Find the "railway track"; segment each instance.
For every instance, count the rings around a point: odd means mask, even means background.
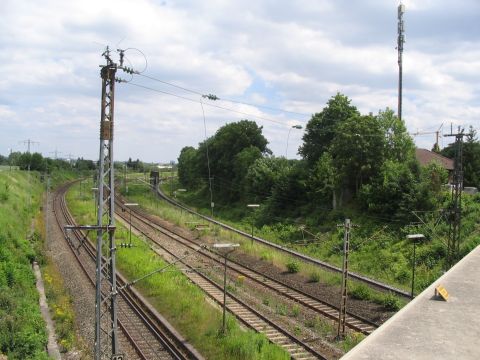
[[[194,211],[182,204],[181,204],[167,196],[157,188],[155,190],[157,195],[172,205],[188,212],[225,229],[236,233],[249,239],[280,251],[286,253],[291,256],[333,272],[341,274],[342,270],[335,266],[280,245],[266,240],[259,237],[253,236],[245,232]],[[349,273],[349,277],[366,284],[373,288],[377,289],[381,291],[389,292],[406,299],[411,300],[411,294],[408,292],[370,278],[350,271]]]
[[[140,210],[126,209],[121,201],[117,199],[117,215],[127,223],[131,221],[132,227],[141,233],[162,249],[163,254],[158,254],[164,256],[164,252],[170,257],[168,261],[176,261],[186,250],[195,252],[199,256],[204,257],[208,262],[209,267],[214,266],[223,267],[224,259],[221,255],[204,248],[195,240],[181,235],[163,227],[152,217]],[[230,258],[228,264],[229,272],[236,277],[241,276],[273,292],[280,296],[293,301],[323,316],[334,320],[338,320],[338,310],[335,306],[289,286],[243,265]],[[227,299],[227,308],[241,321],[250,327],[265,334],[271,341],[282,345],[290,335],[286,334],[280,334],[274,329],[268,328],[266,322],[270,321],[253,309],[246,309],[246,304],[230,293]],[[223,289],[213,281],[209,279],[186,262],[182,262],[188,269],[185,275],[204,290],[209,296],[220,304],[223,304]],[[368,335],[379,326],[356,315],[348,314],[346,320],[346,326],[355,331]],[[174,249],[170,246],[155,240],[159,233],[182,245],[182,249]],[[300,340],[294,338],[294,342],[301,344]],[[294,352],[290,352],[294,358],[298,355]],[[294,351],[300,351],[297,347]],[[286,347],[287,352],[291,349]]]
[[[155,311],[137,291],[131,287],[127,287],[117,295],[118,325],[120,329],[120,346],[130,348],[130,354],[134,354],[140,359],[204,359],[201,355],[190,345],[184,339],[162,316]],[[95,263],[96,249],[83,232],[74,229],[68,237],[63,226],[76,224],[68,209],[65,200],[65,193],[71,183],[59,188],[55,193],[53,210],[58,224],[69,244],[74,255],[91,284],[95,288]],[[125,278],[117,273],[118,289],[127,283]]]
[[[228,267],[236,276],[240,275],[252,281],[261,286],[265,287],[279,295],[294,301],[311,310],[321,315],[334,320],[338,320],[338,310],[335,305],[316,298],[298,289],[292,287],[275,279],[248,267],[230,258],[228,263]],[[206,249],[201,249],[199,244],[193,240],[178,234],[156,223],[154,219],[136,209],[132,214],[132,218],[176,241],[186,247],[187,249],[192,250],[214,262],[214,265],[223,266],[223,257]],[[355,331],[368,335],[379,326],[368,320],[353,314],[348,314],[346,318],[346,326]],[[137,230],[141,231],[145,236],[152,238],[152,234],[147,230],[139,228],[137,223]],[[127,222],[131,219],[126,217],[126,212],[118,212],[117,214]],[[117,208],[124,208],[121,202],[117,200]]]
[[[226,308],[238,319],[248,327],[266,335],[270,341],[280,346],[290,354],[293,359],[325,359],[325,357],[307,344],[288,333],[280,326],[273,322],[235,295],[228,293],[226,304]],[[152,249],[162,256],[168,255],[167,261],[173,262],[184,256],[186,249],[175,251],[166,246],[155,239],[158,232],[180,243],[181,237],[155,224],[138,214],[136,210],[131,212],[132,217],[137,223],[132,222],[132,227],[150,239],[163,252],[159,252],[154,246]],[[220,305],[223,305],[223,287],[184,260],[180,263],[185,267],[182,271],[190,280],[198,286],[213,300]],[[210,259],[216,258],[222,265],[221,257],[207,250],[200,244],[190,244],[190,246],[186,246],[188,250],[193,250],[197,256],[206,257]],[[122,203],[117,200],[116,203],[117,215],[128,223],[130,219],[130,211],[122,211]],[[143,230],[138,222],[142,223],[144,227]],[[146,229],[147,225],[151,229]],[[181,246],[185,246],[184,242]]]

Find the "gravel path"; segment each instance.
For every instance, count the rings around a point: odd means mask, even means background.
[[[36,287],[39,294],[39,301],[41,313],[44,320],[46,322],[48,337],[47,349],[49,356],[56,360],[60,360],[61,357],[57,342],[56,342],[54,325],[53,321],[51,317],[46,299],[44,284],[38,263],[35,260],[33,263],[33,268],[34,274],[36,278]]]

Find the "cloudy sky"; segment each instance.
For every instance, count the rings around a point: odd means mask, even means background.
[[[396,111],[398,74],[396,45],[398,1],[392,0],[205,0],[201,1],[185,0],[0,0],[0,154],[7,154],[10,149],[26,151],[25,139],[35,140],[32,149],[52,158],[57,149],[59,155],[98,159],[101,81],[98,66],[105,63],[101,55],[106,46],[126,49],[127,64],[144,73],[132,77],[119,71],[118,76],[131,82],[117,84],[115,110],[115,159],[139,158],[146,161],[175,161],[182,147],[195,146],[225,123],[247,118],[261,125],[275,155],[284,157],[288,138],[288,157],[295,157],[304,130],[290,129],[294,125],[305,125],[312,113],[320,111],[337,91],[347,95],[363,114],[390,107]],[[446,133],[451,124],[480,128],[480,0],[405,0],[404,103],[403,116],[410,132],[437,130],[442,124]],[[434,141],[434,134],[415,137],[418,146],[430,148]],[[216,94],[222,101],[204,100],[204,120],[199,94]]]

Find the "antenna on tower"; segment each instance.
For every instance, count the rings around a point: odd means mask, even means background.
[[[405,4],[400,3],[398,7],[398,36],[397,40],[398,62],[399,70],[398,93],[398,117],[401,121],[402,117],[402,93],[403,71],[403,65],[402,61],[403,51],[403,44],[405,43],[404,28],[403,14],[405,13]]]

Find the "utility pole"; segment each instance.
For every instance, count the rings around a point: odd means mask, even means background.
[[[31,184],[30,167],[31,169],[31,160],[30,149],[31,145],[38,144],[40,143],[29,139],[23,141],[24,144],[27,144],[27,152],[29,156],[28,161],[27,169],[28,173],[28,183]],[[32,206],[31,205],[31,196],[32,198],[31,191],[29,192],[28,203],[28,207]]]
[[[451,198],[452,200],[449,215],[449,220],[450,224],[449,231],[449,235],[447,247],[447,263],[448,267],[453,266],[458,257],[459,253],[461,222],[461,202],[463,187],[463,166],[462,162],[463,158],[463,145],[464,129],[459,128],[456,134],[451,133],[443,136],[450,137],[455,137],[455,153],[453,183]]]
[[[124,190],[125,194],[128,194],[127,177],[127,162],[125,162],[124,167]]]
[[[31,145],[38,144],[40,143],[35,141],[34,141],[30,139],[28,139],[21,142],[22,143],[27,145],[27,153],[31,153],[30,152]]]
[[[348,270],[348,260],[349,250],[350,236],[350,232],[352,225],[349,219],[345,219],[344,225],[337,225],[344,227],[344,237],[343,258],[342,273],[341,296],[341,300],[340,304],[338,321],[337,336],[336,335],[337,340],[341,339],[345,334],[345,330],[347,299],[347,292]]]
[[[73,159],[74,155],[70,153],[68,154],[66,154],[66,161],[67,159],[70,164],[72,168],[73,166]]]
[[[403,46],[405,42],[404,30],[404,26],[403,15],[405,11],[405,5],[400,3],[398,7],[398,36],[397,40],[398,62],[399,71],[398,90],[398,116],[399,120],[402,120],[402,99],[403,65],[403,58],[402,60],[403,52]]]
[[[54,159],[57,160],[58,156],[58,154],[62,153],[56,149],[58,148],[56,148],[55,151],[49,153],[54,154]]]
[[[31,145],[37,144],[41,144],[38,142],[34,141],[30,139],[28,139],[21,142],[19,142],[27,145],[27,153],[30,154]],[[30,171],[31,161],[31,159],[29,159],[28,168],[28,172]]]
[[[214,204],[215,206],[213,199],[213,186],[214,176],[210,176],[212,177],[209,177],[209,182],[210,198],[211,216],[212,220],[214,216]]]
[[[102,88],[100,132],[99,169],[98,173],[97,222],[96,271],[96,298],[95,355],[96,360],[115,358],[119,355],[117,326],[116,287],[116,251],[114,234],[115,230],[114,205],[114,164],[113,153],[114,107],[115,76],[118,66],[110,59],[110,51],[108,47],[102,55],[105,57],[107,64],[101,68]],[[104,234],[108,236],[108,249],[104,257],[102,250],[103,246]],[[103,294],[102,289],[111,289],[111,293]]]
[[[13,149],[11,148],[9,148],[9,171],[12,171],[12,155]]]

